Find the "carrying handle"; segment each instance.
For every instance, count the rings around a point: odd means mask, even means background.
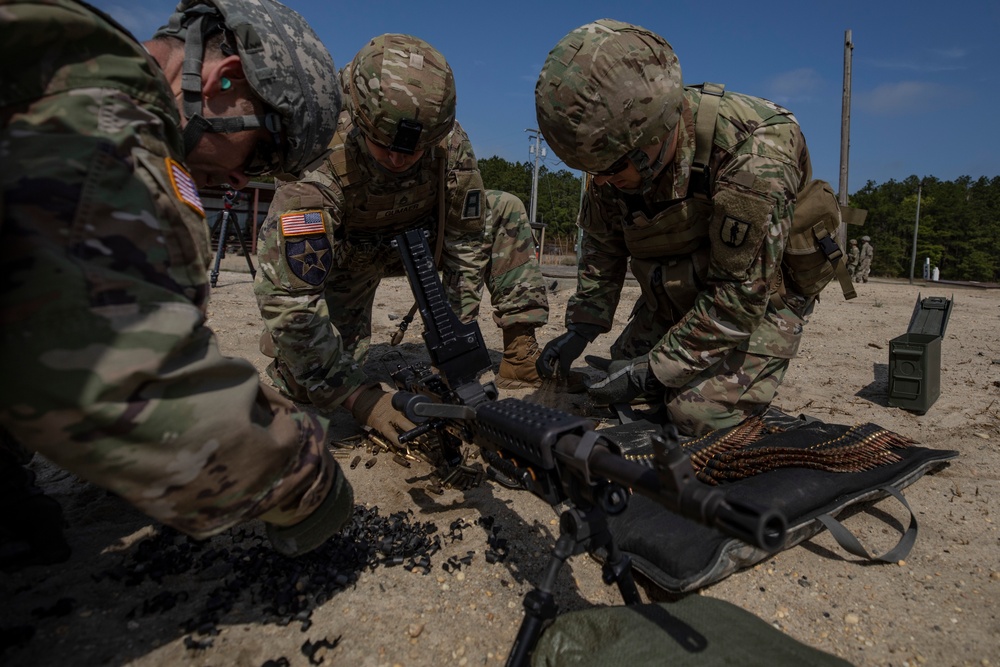
[[[885,486],[880,489],[896,498],[907,510],[910,514],[910,522],[908,527],[903,533],[898,543],[886,553],[880,556],[871,556],[851,532],[841,523],[828,514],[823,514],[817,517],[823,524],[841,547],[853,555],[872,561],[891,563],[896,563],[905,558],[913,547],[918,533],[918,526],[916,517],[909,505],[899,490],[891,486]]]

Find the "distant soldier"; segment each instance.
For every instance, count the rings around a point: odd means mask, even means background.
[[[274,548],[291,556],[319,546],[347,520],[353,507],[352,490],[327,447],[328,421],[298,408],[259,381],[258,369],[245,360],[224,356],[207,325],[209,230],[197,189],[223,183],[242,188],[253,174],[297,173],[321,156],[334,132],[341,95],[330,53],[300,15],[273,0],[184,0],[152,39],[141,44],[114,21],[88,4],[71,0],[0,0],[0,176],[0,363],[5,381],[0,386],[0,566],[57,561],[68,554],[51,534],[40,535],[39,522],[57,518],[48,506],[11,498],[11,483],[35,495],[30,475],[20,475],[26,449],[127,500],[154,519],[201,539],[253,518],[264,520]]]
[[[501,388],[540,384],[535,362],[540,354],[534,331],[548,320],[547,298],[524,205],[510,193],[485,190],[469,138],[455,119],[456,93],[452,70],[442,55],[428,43],[410,35],[388,34],[371,39],[341,74],[346,103],[328,159],[299,181],[280,183],[260,234],[259,263],[255,291],[267,330],[262,339],[262,351],[275,359],[267,371],[279,389],[298,400],[328,410],[343,405],[359,420],[395,440],[398,430],[414,427],[391,406],[391,390],[369,380],[360,366],[370,346],[373,302],[382,277],[403,274],[402,262],[391,241],[403,230],[426,229],[438,259],[451,308],[466,322],[477,317],[484,281],[492,296],[495,322],[503,329],[504,353],[498,375]]]
[[[852,281],[855,277],[859,262],[860,253],[856,239],[851,239],[848,253],[848,257],[846,266]]]
[[[859,263],[855,275],[855,282],[862,282],[867,283],[871,265],[873,258],[873,247],[870,243],[870,237],[866,235],[862,237],[862,245],[860,252]]]

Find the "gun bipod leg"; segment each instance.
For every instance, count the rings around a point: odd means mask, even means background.
[[[603,581],[607,584],[616,583],[626,604],[641,604],[641,597],[632,575],[630,559],[617,548],[613,541],[607,522],[607,514],[595,506],[585,509],[570,507],[560,515],[560,535],[553,548],[549,563],[541,583],[526,595],[524,600],[525,616],[506,663],[507,667],[518,667],[528,664],[528,659],[537,642],[543,623],[555,617],[558,611],[552,593],[559,570],[570,556],[603,548],[607,553],[602,569]]]

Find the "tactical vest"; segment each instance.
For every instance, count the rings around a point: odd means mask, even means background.
[[[437,146],[419,162],[419,170],[402,178],[390,178],[383,186],[374,171],[379,168],[373,165],[360,147],[364,140],[359,130],[349,121],[342,121],[332,144],[335,148],[328,159],[334,179],[340,186],[345,200],[342,221],[342,228],[347,241],[352,244],[387,244],[398,233],[415,227],[426,226],[434,234],[439,222],[437,204],[445,197],[445,184],[440,175],[439,161],[446,160],[446,152],[443,146]]]
[[[817,296],[836,275],[846,299],[856,298],[856,293],[846,265],[844,249],[847,241],[845,217],[853,218],[852,224],[862,224],[867,211],[841,206],[831,186],[825,181],[814,179],[805,185],[797,196],[792,224],[782,259],[782,283],[779,287],[779,297],[786,287],[807,297]],[[724,85],[705,82],[700,88],[701,97],[695,131],[696,145],[689,196],[710,199],[712,182],[709,162],[719,108],[724,92]]]
[[[639,260],[685,255],[698,249],[706,238],[712,214],[712,176],[710,170],[710,160],[719,108],[724,91],[722,84],[707,83],[699,87],[701,96],[695,125],[695,155],[691,169],[691,180],[687,199],[648,218],[639,212],[624,224],[624,239],[631,255]],[[782,293],[786,286],[803,296],[816,296],[836,275],[846,299],[854,298],[856,294],[845,263],[846,230],[844,216],[849,214],[855,218],[854,225],[863,222],[865,212],[858,209],[842,211],[832,187],[823,180],[811,180],[798,194],[794,217],[782,261],[782,284],[778,289]]]

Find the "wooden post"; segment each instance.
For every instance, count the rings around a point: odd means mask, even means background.
[[[852,76],[851,71],[853,45],[851,29],[845,32],[842,110],[841,145],[840,162],[840,175],[838,199],[840,204],[845,207],[848,205],[848,177],[850,130],[851,80]]]

